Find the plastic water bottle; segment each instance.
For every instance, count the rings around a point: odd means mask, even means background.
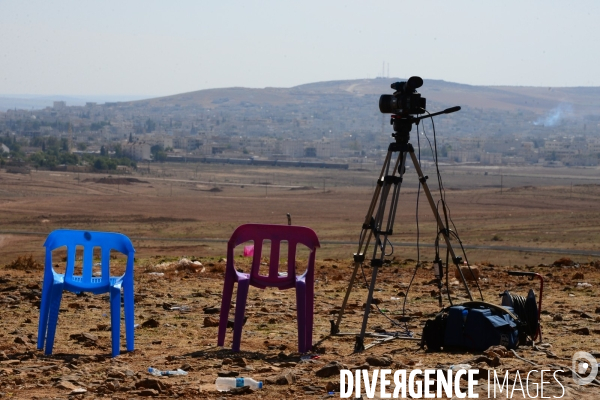
[[[217,391],[228,391],[234,388],[238,387],[249,386],[252,390],[262,389],[263,385],[262,381],[257,381],[251,378],[239,377],[218,377],[215,382]]]
[[[181,375],[185,375],[189,374],[187,372],[180,369],[167,371],[162,371],[152,367],[149,367],[147,372],[154,376],[170,376]]]

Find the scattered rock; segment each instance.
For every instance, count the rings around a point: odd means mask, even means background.
[[[364,363],[364,364],[351,367],[350,368],[351,371],[354,372],[357,370],[368,370],[370,369],[370,365],[366,363]]]
[[[185,363],[186,364],[181,365],[179,369],[180,369],[187,372],[188,371],[193,371],[193,367],[189,364]]]
[[[580,282],[576,284],[576,289],[588,289],[593,287],[593,285],[589,283],[585,282]]]
[[[461,266],[461,269],[462,273],[467,281],[475,281],[479,280],[480,276],[480,272],[479,267],[475,265],[471,265],[470,269],[470,271],[468,266]],[[455,278],[461,280],[460,275],[458,271],[455,267],[454,272]]]
[[[389,366],[392,364],[392,358],[388,356],[384,355],[385,356],[370,356],[366,358],[366,361],[369,365],[374,366],[382,367]]]
[[[78,387],[72,383],[68,381],[60,380],[56,385],[57,388],[62,389],[73,391],[77,389],[78,389]]]
[[[218,371],[217,374],[218,377],[235,377],[239,376],[239,373],[235,371],[227,371],[221,370],[223,371]]]
[[[491,358],[485,356],[481,356],[476,358],[471,361],[471,363],[476,364],[481,362],[486,363],[489,367],[493,367],[494,368],[500,365],[501,363],[500,359],[497,355]]]
[[[557,260],[553,263],[553,266],[559,267],[564,266],[572,266],[575,264],[571,259],[567,257],[564,257]]]
[[[554,314],[553,321],[558,322],[563,321],[563,316],[560,314],[556,314],[555,316]]]
[[[218,327],[219,325],[219,319],[212,317],[209,316],[204,318],[203,325],[205,327]]]
[[[139,396],[148,397],[153,396],[157,396],[161,393],[160,392],[154,389],[145,389],[140,391],[137,393]]]
[[[316,376],[325,378],[336,375],[340,376],[339,375],[341,369],[345,369],[343,365],[336,361],[333,361],[315,372]]]
[[[287,370],[282,373],[274,377],[268,378],[266,380],[267,383],[277,385],[290,385],[294,383],[295,381],[295,377],[290,370]]]
[[[242,367],[246,367],[247,365],[247,364],[246,360],[242,357],[237,357],[232,359],[232,364],[235,365]]]
[[[499,345],[497,346],[493,346],[489,348],[483,353],[487,355],[487,356],[491,358],[498,357],[511,357],[513,356],[512,352],[508,351],[505,346]]]
[[[71,340],[75,340],[78,342],[86,342],[93,343],[97,342],[98,338],[99,337],[95,335],[90,333],[84,332],[85,333],[75,334],[71,334],[70,337]]]
[[[152,378],[147,378],[136,382],[135,385],[136,389],[150,389],[158,391],[156,392],[161,392],[165,390],[166,388],[165,384],[160,381],[160,380]]]
[[[325,388],[328,393],[333,392],[337,392],[339,389],[340,385],[338,382],[337,386],[335,383],[331,382],[327,382],[326,386]]]
[[[142,323],[142,328],[156,328],[160,326],[160,322],[158,320],[151,318]]]
[[[232,388],[228,393],[235,395],[239,395],[248,393],[252,393],[252,391],[249,386],[244,386],[240,387]]]
[[[25,345],[29,342],[29,339],[25,336],[18,336],[14,339],[14,343]]]
[[[227,324],[227,328],[234,328],[235,322],[233,319],[228,319]],[[241,325],[245,325],[248,319],[248,316],[244,316],[243,324]]]
[[[305,394],[311,394],[318,393],[323,391],[323,387],[316,386],[312,385],[306,385],[308,386],[303,386],[302,388],[305,392]]]
[[[580,328],[573,330],[573,334],[574,333],[581,335],[590,335],[590,331],[589,328],[585,327],[581,328]]]
[[[573,275],[572,280],[581,280],[585,279],[584,276],[584,274],[580,272],[578,272]]]
[[[107,375],[108,377],[117,379],[121,380],[126,378],[126,374],[124,372],[117,370],[112,370],[107,373]]]

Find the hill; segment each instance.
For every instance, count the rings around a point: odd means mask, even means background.
[[[443,106],[458,105],[486,110],[491,109],[509,111],[528,111],[541,115],[560,104],[569,103],[577,115],[600,115],[600,87],[560,87],[556,88],[515,86],[477,86],[448,82],[441,80],[425,80],[425,84],[418,90],[431,104],[439,104]],[[202,90],[169,96],[131,102],[130,104],[153,106],[164,104],[177,104],[182,107],[195,106],[218,108],[240,103],[277,105],[286,104],[298,104],[335,97],[344,98],[365,98],[371,100],[382,94],[390,94],[394,91],[389,87],[392,82],[406,80],[401,78],[329,81],[305,84],[289,88],[273,88],[255,89],[238,87]]]

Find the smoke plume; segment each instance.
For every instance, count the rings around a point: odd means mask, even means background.
[[[544,126],[549,127],[556,126],[563,119],[572,115],[573,113],[573,109],[572,104],[562,103],[550,111],[545,115],[537,119],[537,120],[532,123],[537,126]]]

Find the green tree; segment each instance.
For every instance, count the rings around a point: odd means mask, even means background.
[[[156,128],[156,123],[152,120],[148,118],[145,123],[145,129],[147,133],[153,132]]]
[[[104,158],[97,158],[94,162],[94,164],[93,165],[96,170],[107,170],[107,164]]]
[[[115,157],[120,158],[123,156],[122,144],[118,143],[114,145],[113,148],[115,152]]]

